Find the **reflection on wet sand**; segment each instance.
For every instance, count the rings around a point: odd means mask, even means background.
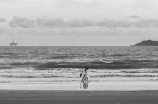
[[[88,89],[88,82],[84,82],[80,84],[80,89]]]
[[[82,83],[80,87],[79,88],[79,83],[75,82],[58,82],[42,83],[37,83],[33,82],[27,83],[0,83],[0,90],[84,90],[86,89],[88,91],[92,90],[99,91],[133,91],[150,90],[158,90],[158,83],[155,81],[151,82],[147,81],[137,81],[133,82],[96,82]]]

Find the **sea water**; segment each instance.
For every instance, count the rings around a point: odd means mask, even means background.
[[[16,46],[18,47],[0,46],[0,77],[11,77],[22,78],[20,77],[27,78],[52,78],[56,77],[63,78],[61,77],[72,78],[78,78],[81,71],[84,70],[84,66],[89,66],[89,71],[88,73],[92,78],[97,77],[101,78],[106,77],[152,77],[157,78],[158,66],[158,47],[152,47],[124,46]]]
[[[158,60],[158,47],[144,47],[124,46],[73,46],[75,47],[69,46],[26,46],[8,47],[10,46],[2,47],[1,45],[0,50],[0,63],[11,63],[16,61],[27,62],[46,62],[57,61],[55,62],[63,61],[61,62],[66,61],[66,62],[70,61],[75,62],[73,61],[79,62],[83,61],[87,62],[97,60],[103,60],[108,63],[109,60],[109,62],[117,60],[119,61],[126,60]]]

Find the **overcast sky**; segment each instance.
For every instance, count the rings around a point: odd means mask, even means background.
[[[81,46],[124,46],[132,45],[143,40],[151,39],[154,40],[158,40],[158,0],[0,0],[0,46],[7,46],[13,39],[18,42],[20,46],[57,46],[69,45],[74,46],[74,45]]]

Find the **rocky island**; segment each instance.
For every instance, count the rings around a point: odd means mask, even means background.
[[[135,43],[137,44],[131,46],[158,46],[158,41],[148,40],[146,40],[139,43]]]

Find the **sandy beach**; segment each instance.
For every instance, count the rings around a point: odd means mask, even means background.
[[[41,82],[43,83],[38,82],[34,83],[35,82],[19,83],[1,83],[0,86],[0,104],[157,104],[158,102],[158,83],[156,82],[142,81],[137,81],[133,82],[90,82],[87,89],[80,88],[80,84],[77,82]]]
[[[149,91],[158,90],[158,84],[157,82],[141,81],[135,81],[133,82],[89,82],[87,87],[85,88],[82,87],[83,85],[80,86],[80,83],[78,82],[35,82],[29,82],[21,83],[23,82],[15,83],[1,83],[0,86],[0,90],[41,90],[45,91],[47,90],[52,91],[56,90],[65,91],[83,91],[81,90],[88,91]]]
[[[87,91],[89,92],[85,91],[12,91],[0,90],[0,103],[3,104],[157,104],[158,102],[158,91]]]

